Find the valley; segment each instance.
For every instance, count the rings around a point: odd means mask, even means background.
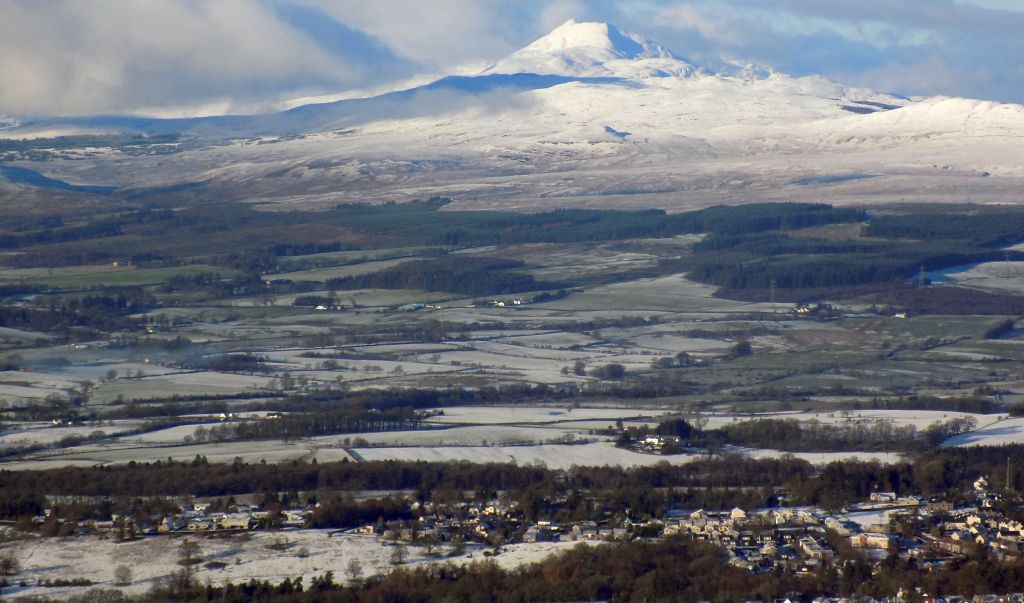
[[[1017,156],[1024,133],[1024,105],[964,98],[903,96],[726,60],[709,67],[608,23],[568,21],[503,58],[373,90],[276,104],[283,110],[229,114],[0,116],[0,596],[16,600],[94,602],[625,600],[912,601],[1023,600],[1024,581],[1024,170]],[[338,23],[331,32],[367,45],[376,38]],[[292,7],[298,23],[320,12]]]

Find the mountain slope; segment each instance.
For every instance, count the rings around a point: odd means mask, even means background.
[[[368,98],[309,105],[273,114],[175,120],[105,117],[82,120],[42,120],[33,126],[41,129],[80,128],[148,134],[178,132],[188,139],[190,151],[150,160],[109,154],[84,161],[25,165],[62,181],[104,184],[114,180],[129,187],[166,186],[185,181],[206,181],[216,193],[273,204],[313,204],[450,195],[470,203],[526,207],[555,204],[651,205],[669,207],[752,200],[797,199],[866,201],[905,198],[960,200],[971,194],[1002,201],[1015,201],[1024,171],[1012,158],[1024,130],[1024,106],[943,97],[918,101],[870,90],[843,86],[819,77],[797,77],[753,70],[717,74],[694,65],[660,45],[607,24],[569,22],[476,75],[446,77],[427,85]],[[6,132],[31,131],[24,126]],[[980,180],[978,174],[1000,176]]]

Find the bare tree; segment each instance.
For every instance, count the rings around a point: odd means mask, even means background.
[[[20,570],[20,563],[12,550],[7,550],[0,553],[0,575],[7,576],[18,574]]]
[[[179,546],[179,553],[180,555],[179,564],[188,566],[198,563],[201,559],[200,557],[201,553],[199,545],[195,541],[185,538]]]
[[[356,582],[360,581],[363,572],[362,565],[358,558],[352,558],[348,563],[346,567],[348,577],[351,582]]]
[[[127,586],[133,584],[133,574],[131,568],[126,565],[121,565],[114,569],[114,584],[120,586]]]
[[[399,544],[393,548],[390,557],[390,563],[393,565],[402,565],[407,561],[409,553],[407,547],[404,545]]]

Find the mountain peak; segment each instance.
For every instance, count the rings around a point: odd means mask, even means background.
[[[580,22],[570,19],[549,33],[491,66],[483,73],[524,73],[551,74],[574,76],[600,76],[619,75],[613,63],[622,62],[654,61],[660,65],[651,67],[661,75],[680,75],[692,72],[692,66],[666,48],[638,35],[627,33],[608,23],[596,22]]]
[[[531,44],[524,49],[536,52],[557,52],[576,49],[602,50],[618,58],[625,59],[654,58],[669,58],[674,56],[667,49],[639,36],[625,33],[613,25],[600,22],[580,22],[570,19],[551,32]]]

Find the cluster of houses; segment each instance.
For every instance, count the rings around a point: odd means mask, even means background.
[[[591,521],[560,523],[548,520],[529,522],[525,520],[516,501],[505,503],[493,501],[488,503],[460,503],[447,507],[439,507],[431,503],[412,502],[410,510],[419,515],[418,519],[386,525],[382,523],[371,524],[349,531],[353,533],[378,536],[388,539],[411,543],[435,542],[442,543],[473,541],[493,544],[498,541],[528,543],[627,540],[634,534],[626,524],[604,525]]]
[[[443,306],[437,304],[425,303],[410,303],[397,307],[397,310],[401,312],[416,312],[422,310],[438,310],[443,309]]]
[[[792,309],[791,314],[796,318],[829,320],[837,316],[837,311],[831,304],[825,304],[819,303],[814,305],[808,304],[798,304]]]
[[[810,509],[773,509],[749,514],[738,507],[729,511],[706,511],[702,509],[691,512],[672,511],[664,521],[662,536],[688,535],[695,540],[713,543],[727,550],[731,564],[755,573],[767,572],[779,567],[799,573],[809,573],[836,554],[826,541],[826,531],[821,513]]]
[[[312,512],[304,509],[282,510],[276,518],[268,511],[257,506],[233,505],[224,512],[209,513],[209,504],[195,503],[190,511],[163,518],[158,527],[158,532],[164,533],[179,532],[194,532],[198,533],[222,530],[249,530],[264,526],[268,526],[273,523],[274,527],[297,528],[307,527],[308,523],[312,516]]]
[[[881,492],[872,494],[869,501],[857,506],[849,513],[833,515],[816,508],[777,508],[748,513],[740,508],[718,512],[700,510],[689,512],[674,511],[663,521],[662,536],[670,536],[680,534],[719,545],[727,551],[732,564],[756,573],[782,568],[797,573],[807,573],[836,556],[827,534],[832,533],[831,542],[843,541],[869,558],[879,561],[891,555],[916,559],[921,567],[940,567],[952,558],[981,550],[1001,559],[1019,558],[1024,552],[1024,522],[1008,519],[995,509],[1002,495],[989,490],[987,480],[981,478],[974,483],[974,500],[958,506],[946,501],[928,501],[918,496],[899,496],[894,493]],[[909,534],[894,527],[901,519],[912,520],[906,524],[927,526]],[[859,514],[860,523],[850,519]]]
[[[498,299],[494,299],[476,302],[473,307],[486,308],[500,308],[520,306],[526,303],[522,298],[514,298],[508,300]]]
[[[868,500],[836,514],[814,507],[782,507],[749,511],[737,507],[731,510],[669,510],[664,517],[636,521],[627,516],[608,516],[603,522],[579,521],[561,523],[542,519],[530,522],[516,501],[431,503],[411,501],[409,510],[415,519],[401,522],[377,523],[347,531],[414,544],[480,542],[489,544],[627,540],[635,538],[682,537],[717,545],[726,550],[730,564],[754,573],[782,571],[798,575],[811,573],[834,560],[840,547],[856,549],[870,559],[880,561],[892,555],[915,559],[919,567],[940,567],[956,557],[983,550],[1004,560],[1024,556],[1024,523],[1008,518],[998,511],[1002,495],[990,490],[986,478],[979,478],[969,499],[959,504],[876,491]],[[114,516],[111,520],[81,522],[78,532],[154,534],[169,533],[205,533],[273,528],[302,528],[310,525],[311,509],[291,509],[273,513],[257,505],[235,504],[213,511],[208,503],[197,502],[171,515],[151,518],[152,524],[137,523],[131,518]],[[557,507],[564,499],[548,500]],[[647,445],[655,448],[659,442],[652,439]],[[51,518],[42,516],[35,519],[41,523]]]
[[[1002,494],[990,490],[988,480],[983,477],[974,482],[975,502],[966,506],[954,508],[950,505],[942,509],[944,519],[937,527],[938,535],[931,533],[921,535],[922,540],[935,549],[951,555],[963,555],[981,549],[1003,559],[1018,558],[1024,553],[1024,523],[1007,518],[995,508],[1002,498]]]
[[[148,522],[130,516],[113,514],[109,520],[81,520],[75,527],[77,533],[87,534],[148,535],[178,533],[207,533],[219,531],[243,531],[264,528],[307,528],[313,512],[306,509],[290,509],[274,513],[254,505],[232,505],[224,511],[210,512],[210,504],[197,502],[175,514],[151,517]],[[50,520],[51,510],[47,509],[44,514],[33,518],[33,523],[42,524]],[[57,523],[64,523],[59,518]]]
[[[634,451],[649,454],[661,455],[670,451],[676,453],[680,452],[682,443],[680,436],[662,435],[649,435],[633,441],[631,447]]]

